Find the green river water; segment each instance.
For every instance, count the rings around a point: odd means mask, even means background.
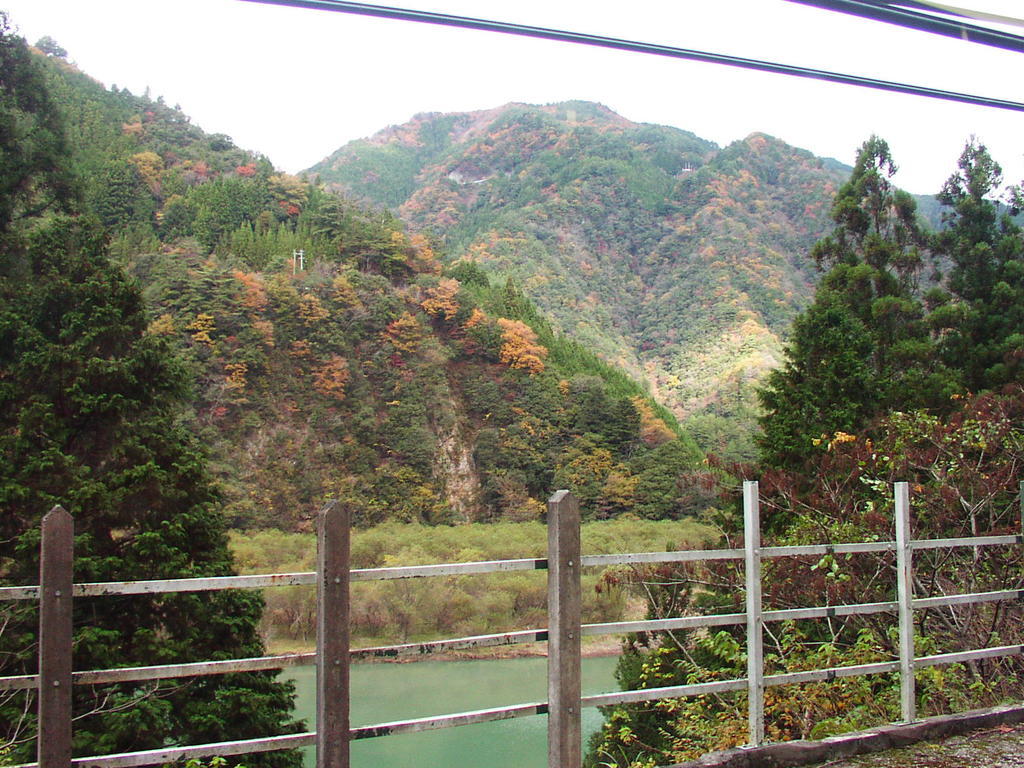
[[[533,658],[460,661],[420,661],[404,664],[382,663],[353,665],[351,674],[352,726],[362,725],[546,700],[546,658]],[[535,716],[464,726],[428,732],[398,735],[354,742],[351,746],[352,768],[543,768],[546,764],[546,716]],[[583,659],[583,695],[588,695],[618,690],[614,680],[615,657]],[[286,671],[297,684],[297,715],[305,718],[311,731],[315,724],[315,667],[309,666]],[[584,739],[601,726],[601,716],[596,708],[583,709]],[[313,766],[312,749],[306,752],[306,766]]]

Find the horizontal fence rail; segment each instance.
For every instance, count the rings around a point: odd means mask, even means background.
[[[579,709],[745,690],[750,697],[750,744],[763,742],[763,698],[765,688],[864,675],[900,673],[903,720],[915,719],[913,671],[938,665],[1024,655],[1024,645],[1010,645],[918,657],[913,654],[912,612],[1000,601],[1024,601],[1024,588],[917,598],[911,592],[912,552],[946,548],[1024,545],[1024,534],[911,541],[909,534],[909,491],[906,483],[895,484],[896,541],[761,547],[758,536],[757,483],[744,483],[746,545],[743,549],[691,550],[582,556],[579,550],[578,508],[571,494],[560,492],[549,501],[549,557],[360,569],[348,568],[348,518],[331,503],[321,513],[321,538],[329,516],[337,518],[330,547],[320,541],[317,572],[76,584],[54,590],[50,610],[65,611],[70,627],[70,600],[59,601],[62,593],[78,598],[317,585],[319,601],[318,651],[241,659],[70,672],[48,663],[68,680],[57,696],[38,681],[47,678],[47,640],[40,639],[40,674],[0,678],[0,691],[40,689],[40,707],[46,692],[61,719],[71,684],[92,685],[283,669],[309,663],[325,664],[325,648],[346,671],[338,678],[318,671],[318,731],[70,760],[70,739],[64,734],[51,739],[55,717],[40,718],[40,761],[23,766],[129,768],[195,758],[237,755],[317,745],[318,768],[348,768],[349,741],[544,714],[549,718],[549,766],[576,768],[580,764]],[[549,700],[356,727],[348,727],[348,664],[355,660],[424,656],[441,652],[547,641],[549,664]],[[348,583],[530,571],[548,571],[550,627],[395,645],[349,649],[347,633]],[[580,637],[743,625],[747,627],[748,677],[581,697],[579,689]],[[748,605],[746,612],[587,624],[580,622],[578,596],[580,569],[714,561],[745,560]],[[759,654],[764,623],[875,614],[897,613],[901,638],[899,660],[766,675]],[[896,601],[769,610],[760,609],[761,560],[768,558],[871,554],[894,552],[900,582]],[[0,587],[0,601],[42,600],[48,595],[45,556],[39,586]],[[331,595],[345,594],[341,611],[332,611]],[[342,644],[330,640],[343,629]],[[65,631],[58,615],[55,632]],[[1020,499],[1024,514],[1024,482]]]
[[[312,586],[316,584],[317,572],[292,573],[110,582],[80,583],[73,586],[73,597],[121,596],[243,589],[258,589],[286,586]],[[350,570],[350,581],[355,582],[541,570],[548,570],[548,558],[522,558],[503,560],[355,569]],[[580,558],[582,567],[597,567],[744,559],[744,549],[722,549],[718,550],[686,550],[662,552],[585,555]],[[880,542],[762,547],[761,558],[855,554],[895,551],[896,543]],[[1024,534],[986,537],[911,541],[912,550],[924,550],[941,548],[1024,545]],[[39,585],[0,587],[0,602],[39,599]]]

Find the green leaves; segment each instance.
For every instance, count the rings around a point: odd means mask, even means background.
[[[0,347],[0,366],[7,384],[0,390],[0,532],[7,541],[24,540],[21,556],[5,564],[4,578],[15,584],[33,583],[38,566],[37,527],[41,515],[55,503],[62,503],[76,519],[76,577],[97,581],[227,574],[231,570],[222,521],[197,443],[177,423],[177,412],[187,388],[182,367],[170,357],[164,340],[145,333],[146,321],[138,289],[106,258],[100,232],[81,220],[57,219],[37,227],[22,256],[28,282],[0,276],[0,337],[10,342]],[[80,755],[160,746],[170,740],[186,742],[271,734],[288,728],[289,691],[264,676],[251,676],[251,683],[206,681],[185,692],[176,686],[110,686],[76,693],[79,709],[99,709],[76,727],[75,747]],[[83,669],[212,658],[216,654],[247,656],[262,651],[256,630],[261,606],[253,597],[217,593],[211,596],[160,596],[76,601],[76,667]],[[16,650],[33,635],[31,617],[8,625],[1,639],[4,651]],[[244,719],[229,712],[223,690],[252,699]],[[32,661],[5,654],[4,674],[32,673]],[[265,762],[281,766],[297,764],[297,756],[285,754]],[[256,686],[260,696],[246,692],[246,685]]]

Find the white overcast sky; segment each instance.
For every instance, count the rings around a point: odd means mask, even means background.
[[[1007,182],[1024,181],[1024,113],[976,107],[684,61],[495,34],[231,0],[0,0],[30,44],[45,34],[53,37],[86,72],[103,82],[177,103],[206,131],[230,134],[239,146],[264,153],[280,168],[294,173],[310,166],[349,140],[364,137],[421,112],[479,110],[509,102],[544,103],[574,99],[598,101],[634,121],[673,125],[723,145],[759,130],[819,154],[851,163],[858,145],[874,132],[888,140],[901,169],[896,181],[912,192],[935,193],[952,170],[967,137],[976,135],[1003,166]],[[515,0],[393,0],[385,4],[550,27],[770,60],[1024,102],[1024,55],[810,8],[780,0]],[[1023,4],[1013,0],[961,0],[960,5],[1021,16]]]

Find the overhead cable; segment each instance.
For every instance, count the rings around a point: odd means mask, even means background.
[[[715,64],[906,94],[1008,110],[1024,112],[1023,103],[816,69],[675,47],[554,29],[408,9],[381,6],[342,0],[243,0],[249,2],[328,11],[515,35]]]
[[[1024,18],[1014,17],[950,5],[929,0],[919,0],[914,3],[900,3],[904,5],[911,5],[924,9],[933,10],[964,18],[968,18],[978,21],[1014,26],[1024,27]]]
[[[937,10],[932,3],[893,3],[882,0],[787,0],[791,2],[893,24],[903,27],[1013,51],[1024,53],[1024,37],[1010,33],[957,20],[945,18],[906,7],[896,7],[902,5],[925,6]]]

